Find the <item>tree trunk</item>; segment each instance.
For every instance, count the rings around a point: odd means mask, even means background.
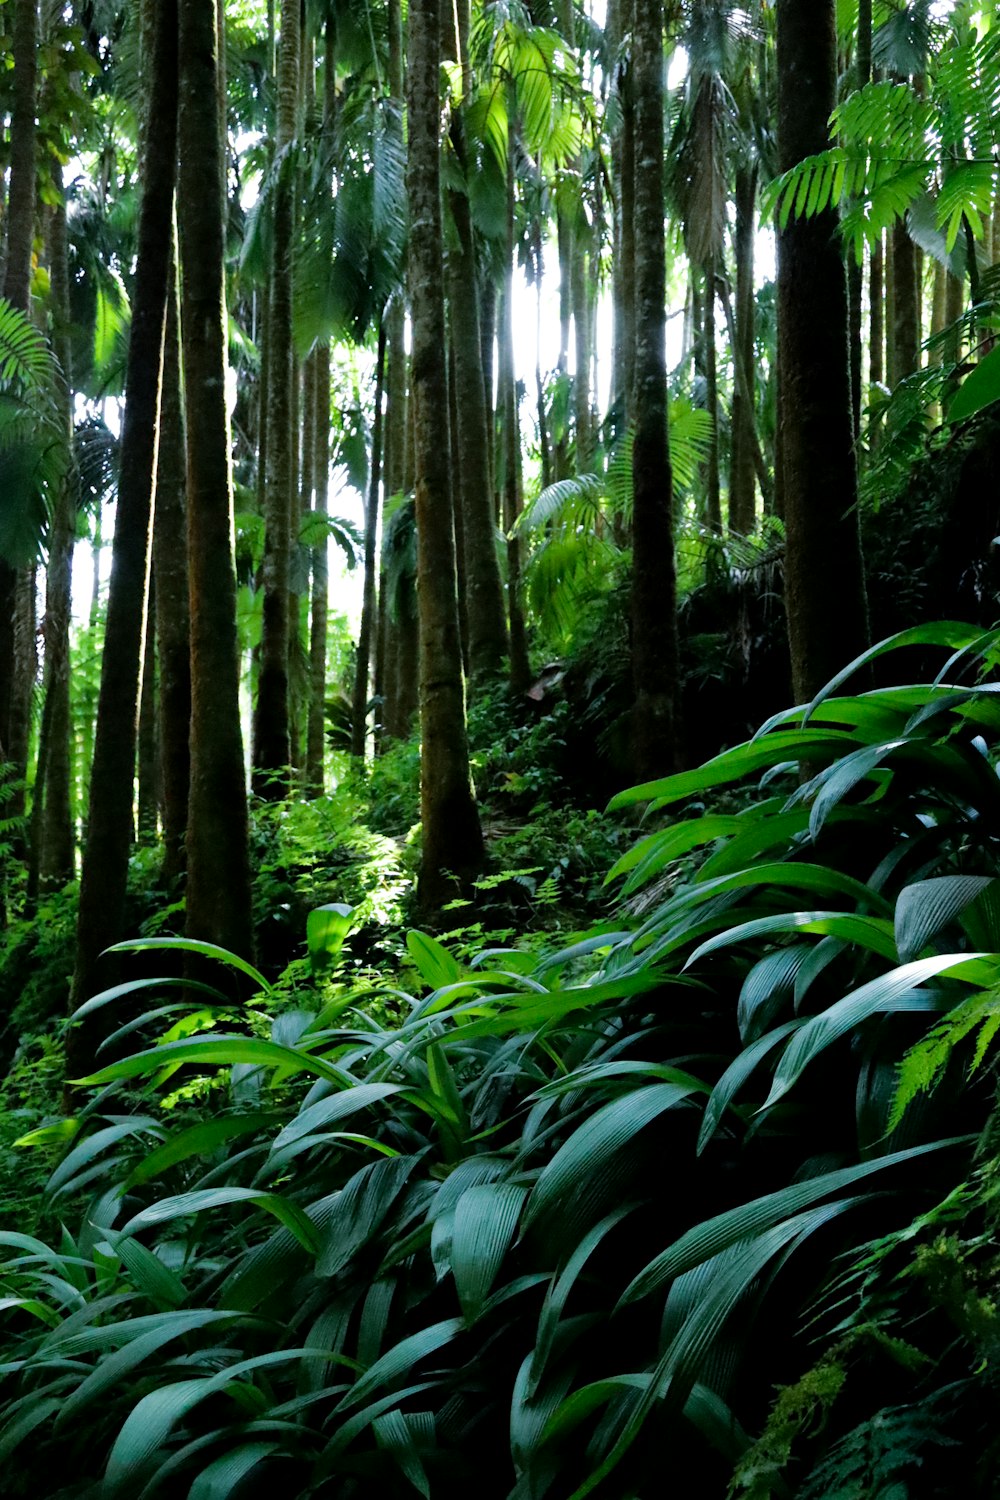
[[[832,675],[868,644],[867,612],[857,513],[857,475],[853,449],[846,279],[838,242],[835,212],[792,220],[779,235],[778,304],[786,539],[785,587],[795,701],[806,702]],[[835,0],[778,0],[779,153],[782,171],[828,147],[828,121],[835,102],[836,56]]]
[[[519,696],[527,693],[531,678],[521,584],[522,566],[522,544],[515,528],[523,507],[520,480],[520,424],[514,362],[513,303],[513,280],[515,264],[515,209],[514,186],[515,118],[513,97],[508,102],[507,208],[507,237],[499,346],[499,396],[503,428],[503,468],[502,521],[507,537],[508,610],[510,625],[510,669],[512,690]]]
[[[863,265],[852,252],[848,261],[848,283],[853,433],[856,445],[860,439],[863,402]],[[859,0],[856,60],[856,87],[862,89],[870,82],[872,74],[872,0]]]
[[[325,526],[313,546],[310,641],[310,682],[306,760],[306,783],[310,796],[321,796],[324,789],[326,671],[328,628],[328,556],[329,540],[325,527],[328,505],[330,442],[330,350],[328,342],[318,348],[315,387],[314,510]]]
[[[254,791],[265,799],[279,799],[287,792],[290,751],[289,656],[292,625],[290,615],[291,503],[295,477],[292,385],[294,374],[292,335],[292,250],[294,209],[291,174],[286,172],[275,189],[268,340],[267,470],[265,484],[265,545],[262,572],[263,602],[259,676],[253,738]],[[276,151],[279,155],[291,145],[296,133],[301,41],[299,4],[283,4],[278,55]]]
[[[122,937],[129,856],[131,844],[141,657],[146,614],[164,330],[168,287],[178,119],[177,12],[174,0],[160,0],[155,36],[132,317],[126,377],[126,400],[121,439],[118,496],[89,804],[87,835],[81,878],[73,1000],[75,1008],[113,981],[117,963],[103,951]],[[97,1040],[107,1020],[72,1027],[67,1038],[67,1077],[76,1078],[91,1065]]]
[[[35,127],[38,31],[37,0],[12,0],[11,55],[13,66],[13,89],[9,144],[9,187],[7,211],[7,252],[3,294],[12,306],[27,315],[29,311],[35,214]],[[18,569],[6,559],[0,559],[0,759],[12,762],[14,782],[24,782],[26,754],[22,747],[27,706],[18,702],[23,690],[23,673],[18,675],[17,620],[24,615],[23,583],[19,600]],[[23,787],[7,806],[7,815],[16,815],[23,810]]]
[[[904,222],[900,220],[895,224],[892,232],[893,296],[892,302],[894,363],[893,374],[895,383],[916,372],[920,363],[920,302],[915,249]]]
[[[175,228],[165,336],[153,544],[153,566],[159,677],[159,727],[164,853],[161,877],[167,887],[184,871],[190,777],[191,684],[187,518],[185,492],[185,428],[181,394],[180,337]]]
[[[881,235],[870,253],[869,272],[870,334],[869,352],[870,356],[869,377],[871,387],[879,386],[885,383],[884,340],[884,264],[883,239]]]
[[[47,889],[59,889],[73,878],[75,849],[72,810],[72,781],[70,681],[70,636],[73,550],[76,538],[76,497],[72,464],[58,496],[52,523],[46,579],[46,603],[44,633],[46,743],[36,844],[40,884]],[[64,199],[50,216],[50,270],[53,299],[53,346],[61,368],[59,390],[67,442],[72,456],[73,431],[69,285],[66,236],[66,208]],[[61,192],[61,168],[57,184]],[[36,800],[40,791],[36,780]]]
[[[253,952],[246,791],[239,706],[240,667],[236,623],[236,582],[233,549],[233,506],[229,425],[225,396],[226,355],[224,154],[215,102],[219,61],[215,49],[215,6],[202,0],[179,0],[180,114],[178,213],[182,275],[182,356],[186,421],[188,544],[191,653],[191,751],[187,859],[186,935],[218,944],[246,957]]]
[[[409,129],[407,187],[411,216],[409,268],[411,290],[420,640],[420,671],[422,855],[418,895],[423,912],[433,915],[456,890],[455,880],[468,881],[482,869],[484,850],[469,766],[458,622],[454,537],[451,513],[447,408],[440,399],[447,379],[440,191],[439,92],[439,0],[410,0],[407,85]]]
[[[379,330],[376,364],[374,418],[372,430],[369,488],[365,519],[363,602],[358,641],[353,695],[351,753],[357,759],[364,760],[366,748],[370,674],[373,638],[376,615],[376,544],[379,527],[379,506],[382,472],[383,402],[386,346],[386,330],[383,322]]]
[[[733,341],[733,357],[737,367],[732,406],[732,448],[729,492],[728,525],[731,533],[746,535],[753,530],[755,518],[755,473],[754,466],[755,418],[753,405],[755,328],[754,256],[757,168],[751,165],[737,174],[735,204],[736,213],[735,236],[736,295],[735,337]]]
[[[493,512],[489,430],[482,356],[477,269],[468,196],[463,190],[450,191],[449,200],[457,241],[448,251],[447,260],[451,344],[454,358],[454,392],[457,423],[455,435],[461,458],[455,469],[460,505],[464,554],[464,593],[468,632],[469,671],[473,681],[499,673],[509,648]],[[451,138],[459,168],[466,169],[464,126],[461,116],[452,110]]]
[[[137,762],[137,802],[136,833],[138,845],[150,847],[156,843],[159,811],[159,753],[157,717],[158,699],[156,678],[155,589],[151,578],[149,603],[147,609],[138,725]]]
[[[719,446],[718,356],[716,330],[716,295],[714,262],[710,262],[705,268],[704,334],[706,388],[706,407],[710,421],[710,438],[706,469],[705,521],[709,530],[718,534],[722,528]]]
[[[635,699],[634,730],[637,774],[641,780],[669,773],[677,763],[678,684],[675,568],[672,523],[672,481],[668,439],[665,334],[666,271],[663,208],[663,8],[661,0],[648,0],[635,6],[631,79],[634,103],[634,214],[635,358],[633,478],[632,662]]]

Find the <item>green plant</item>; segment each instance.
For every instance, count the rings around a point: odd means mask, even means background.
[[[1000,981],[994,912],[1000,789],[985,743],[997,728],[996,686],[959,675],[994,658],[997,640],[956,625],[913,631],[888,644],[951,650],[947,681],[821,698],[769,722],[754,739],[702,767],[620,797],[668,816],[617,861],[617,920],[540,950],[488,949],[466,961],[427,933],[408,936],[417,992],[389,988],[393,1011],[346,985],[277,1013],[268,981],[226,954],[259,988],[241,1019],[190,1034],[186,1014],[234,1016],[222,993],[190,997],[143,982],[154,1009],[118,1030],[49,1192],[67,1203],[96,1186],[79,1234],[58,1247],[5,1234],[1,1281],[10,1305],[1,1450],[12,1473],[27,1474],[20,1447],[77,1495],[278,1483],[296,1494],[404,1494],[573,1497],[647,1494],[660,1480],[664,1447],[719,1494],[774,1381],[788,1383],[803,1314],[832,1293],[831,1266],[862,1267],[874,1234],[883,1267],[911,1242],[932,1239],[992,1101],[951,1069],[893,1125],[897,1065],[930,1021]],[[171,1117],[157,1103],[180,1067],[218,1076],[212,1107]],[[704,810],[717,788],[765,778],[737,811]],[[944,1275],[935,1296],[952,1323],[974,1304]],[[313,952],[343,943],[344,912],[313,924]],[[892,1466],[909,1439],[903,1418],[884,1434]],[[844,1454],[843,1483],[884,1470]],[[810,1451],[813,1466],[837,1455],[838,1429]],[[836,1339],[836,1318],[820,1304],[819,1333]],[[163,998],[181,1023],[163,1037]],[[839,1424],[840,1396],[823,1396]]]

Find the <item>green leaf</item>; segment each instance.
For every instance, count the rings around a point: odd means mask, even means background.
[[[339,903],[331,903],[310,911],[307,918],[307,947],[313,971],[319,972],[330,965],[339,954],[353,924],[354,907]]]
[[[805,1180],[735,1207],[695,1226],[648,1264],[627,1287],[620,1300],[623,1305],[653,1294],[669,1282],[707,1261],[738,1241],[758,1235],[784,1219],[798,1213],[843,1188],[852,1189],[860,1182],[886,1169],[908,1163],[935,1152],[960,1146],[968,1148],[975,1141],[975,1136],[962,1136],[925,1144]]]
[[[953,423],[974,417],[1000,399],[1000,347],[996,347],[978,363],[962,384],[948,408],[945,418],[946,422]]]
[[[134,1167],[127,1180],[127,1185],[133,1187],[153,1180],[174,1166],[193,1157],[209,1154],[228,1141],[273,1127],[281,1117],[273,1113],[253,1112],[205,1120],[177,1134],[148,1155]]]
[[[802,1020],[792,1020],[761,1037],[743,1050],[727,1068],[713,1090],[706,1107],[699,1136],[697,1150],[701,1154],[714,1134],[723,1115],[735,1096],[750,1077],[757,1066],[776,1046],[804,1024]]]
[[[244,959],[224,948],[214,944],[193,939],[174,937],[151,937],[126,941],[112,946],[108,951],[113,952],[144,951],[177,951],[195,953],[235,969],[252,979],[257,989],[266,994],[271,994],[271,986],[261,973]]]
[[[199,1474],[188,1492],[187,1500],[226,1500],[237,1489],[248,1474],[281,1446],[279,1441],[247,1443],[221,1455]]]
[[[695,1093],[694,1087],[662,1083],[633,1090],[611,1101],[599,1109],[575,1131],[544,1167],[531,1193],[525,1224],[535,1224],[542,1216],[555,1215],[564,1225],[585,1218],[592,1202],[599,1204],[606,1189],[621,1172],[620,1154],[645,1127],[667,1110],[681,1104]]]
[[[402,1091],[403,1085],[387,1083],[369,1083],[346,1088],[303,1109],[276,1135],[271,1148],[271,1158],[276,1157],[291,1144],[304,1137],[312,1135],[331,1124],[342,1120]]]
[[[967,907],[996,882],[991,877],[971,876],[947,876],[916,882],[903,888],[897,899],[895,918],[896,940],[900,958],[904,962],[916,958],[926,945]]]
[[[316,1271],[319,1276],[330,1277],[342,1270],[361,1247],[375,1235],[396,1202],[416,1164],[416,1157],[390,1158],[367,1165],[351,1178],[335,1200],[318,1245]]]
[[[126,1222],[121,1231],[123,1235],[134,1234],[146,1228],[215,1208],[228,1206],[238,1202],[250,1202],[276,1217],[310,1254],[317,1251],[318,1241],[314,1225],[300,1208],[279,1195],[244,1187],[231,1186],[211,1189],[202,1189],[176,1195],[161,1201],[139,1212]]]
[[[165,1067],[182,1063],[234,1066],[241,1063],[255,1066],[281,1068],[288,1076],[304,1071],[346,1087],[353,1081],[342,1070],[299,1048],[293,1048],[260,1039],[236,1035],[208,1034],[198,1037],[166,1043],[126,1058],[82,1079],[70,1080],[77,1084],[101,1085],[154,1073]]]
[[[946,1009],[949,1002],[941,995],[914,995],[914,991],[928,979],[948,974],[960,977],[962,968],[968,968],[970,982],[978,982],[982,972],[976,969],[976,961],[990,956],[981,954],[951,955],[916,960],[877,977],[807,1021],[796,1033],[779,1062],[770,1094],[763,1108],[769,1108],[792,1088],[808,1064],[830,1045],[876,1013],[899,1010]]]
[[[489,1294],[517,1228],[518,1221],[527,1196],[527,1189],[503,1183],[488,1183],[469,1188],[459,1200],[455,1212],[451,1246],[451,1266],[460,1303],[466,1319],[471,1323],[478,1317]]]
[[[464,976],[458,962],[439,941],[427,934],[411,928],[407,933],[406,942],[408,951],[422,978],[433,990],[460,982]]]

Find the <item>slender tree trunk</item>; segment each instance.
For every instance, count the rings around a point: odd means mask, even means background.
[[[311,796],[321,796],[324,788],[326,669],[328,630],[328,558],[329,540],[325,527],[328,505],[330,446],[330,344],[324,344],[318,349],[315,388],[314,510],[323,523],[323,530],[313,546],[310,641],[310,684],[306,760],[306,783]]]
[[[447,256],[448,288],[451,315],[449,322],[454,363],[454,397],[457,422],[454,435],[461,458],[455,469],[464,557],[464,595],[468,632],[469,671],[472,681],[499,673],[509,649],[493,511],[489,429],[483,371],[477,270],[468,197],[462,190],[452,190],[448,196],[456,234]],[[451,138],[457,162],[464,171],[466,164],[464,125],[460,114],[452,111]]]
[[[527,692],[531,678],[521,584],[522,566],[522,543],[515,526],[523,508],[520,479],[520,423],[514,363],[513,284],[515,257],[515,209],[514,186],[515,121],[514,102],[511,97],[508,106],[507,201],[507,238],[499,347],[499,390],[503,427],[503,472],[502,519],[507,538],[507,567],[511,686],[517,696]]]
[[[665,248],[663,210],[663,7],[660,0],[645,0],[634,7],[632,81],[634,105],[634,193],[633,214],[636,347],[634,403],[632,635],[636,769],[640,779],[668,773],[677,762],[678,683],[677,678],[676,586],[672,523],[672,480],[668,441],[665,336]]]
[[[153,564],[159,679],[159,728],[164,854],[161,876],[168,887],[184,871],[190,777],[191,684],[187,520],[185,490],[185,429],[181,395],[180,332],[175,229],[165,337],[153,544]]]
[[[736,374],[732,406],[732,447],[729,492],[728,524],[730,532],[745,535],[753,531],[755,516],[754,444],[756,437],[753,401],[755,330],[754,253],[757,169],[755,165],[742,169],[737,175],[735,203],[736,213],[735,238],[736,295],[735,337],[732,341]]]
[[[58,495],[52,523],[46,579],[46,604],[44,630],[46,744],[38,822],[37,855],[40,883],[47,889],[60,888],[73,878],[75,853],[71,787],[72,783],[70,680],[70,636],[73,550],[76,538],[76,507],[72,455],[73,433],[69,288],[65,199],[52,211],[50,221],[50,270],[53,299],[53,345],[61,370],[59,386],[63,422],[71,458],[70,469]],[[57,184],[61,192],[61,168]]]
[[[616,381],[620,381],[620,430],[625,433],[632,424],[636,377],[635,363],[637,343],[636,325],[635,198],[636,181],[634,99],[631,70],[621,63],[619,75],[622,113],[620,182],[618,211],[620,267],[618,271],[621,291],[620,322],[616,322]],[[621,34],[623,38],[631,33],[635,0],[619,0]]]
[[[896,383],[915,372],[920,366],[920,303],[915,248],[903,221],[898,221],[893,229],[893,329],[894,379]]]
[[[870,358],[869,377],[871,386],[879,386],[885,383],[884,343],[884,263],[883,240],[881,235],[870,254],[869,273],[870,333],[869,352]]]
[[[856,445],[860,439],[863,402],[863,265],[852,252],[848,261],[848,284],[853,433]],[[860,90],[870,82],[872,74],[872,0],[859,0],[856,60],[856,84]]]
[[[9,144],[10,179],[7,214],[7,254],[3,293],[11,305],[27,315],[29,311],[33,240],[35,227],[35,127],[38,29],[37,0],[12,0],[11,55],[13,66],[13,92]],[[8,816],[18,816],[24,808],[23,780],[26,773],[25,729],[31,705],[22,701],[25,689],[23,652],[18,652],[18,621],[23,626],[25,610],[24,581],[11,561],[0,558],[0,759],[12,763],[15,792],[5,811]]]
[[[496,367],[495,363],[497,323],[497,288],[491,272],[488,268],[482,271],[479,287],[480,336],[486,422],[489,437],[488,456],[491,479],[491,493],[495,494],[496,490],[494,471],[494,447],[496,420],[494,401]],[[495,519],[499,518],[494,510]]]
[[[383,398],[387,333],[383,322],[379,331],[376,365],[374,418],[372,430],[369,489],[365,520],[363,603],[358,642],[353,696],[351,752],[354,757],[363,760],[366,748],[370,674],[374,628],[376,619],[376,545],[379,525],[383,435]]]
[[[263,798],[278,799],[287,791],[290,754],[289,656],[291,632],[289,589],[291,553],[291,499],[295,480],[293,428],[292,270],[293,204],[291,173],[286,173],[275,191],[270,300],[267,430],[266,529],[263,568],[263,603],[259,677],[253,740],[254,790]],[[278,64],[276,149],[279,154],[289,147],[296,134],[301,39],[299,6],[293,0],[282,7]]]
[[[887,231],[884,238],[883,263],[884,303],[885,361],[886,383],[893,390],[898,380],[895,343],[895,308],[896,304],[894,278],[894,236],[891,231]]]
[[[191,749],[187,860],[186,934],[190,937],[217,943],[246,958],[253,950],[245,776],[239,706],[240,667],[236,623],[236,582],[233,549],[233,505],[229,425],[225,399],[226,333],[224,258],[224,151],[215,104],[219,61],[215,48],[215,6],[202,0],[179,0],[180,108],[178,211],[182,281],[182,356],[186,421],[186,455],[191,661]]]
[[[779,236],[778,302],[786,537],[785,587],[795,700],[805,702],[868,642],[867,610],[857,513],[857,476],[853,449],[846,279],[836,232],[836,215],[831,212],[811,218],[793,218]],[[828,120],[835,102],[836,56],[835,0],[778,0],[779,151],[782,171],[828,147]]]
[[[716,331],[716,295],[714,262],[710,262],[705,269],[704,338],[706,381],[706,407],[710,419],[711,433],[706,469],[706,499],[705,518],[708,528],[718,534],[722,529],[719,439],[718,354]]]
[[[407,184],[411,215],[409,265],[412,305],[413,388],[416,410],[415,442],[420,662],[422,857],[418,897],[423,910],[432,915],[455,890],[455,879],[468,880],[482,868],[484,850],[469,767],[458,621],[455,560],[448,463],[447,407],[440,401],[446,378],[440,178],[439,105],[439,0],[410,0],[407,85],[409,130]]]
[[[117,964],[103,951],[122,937],[128,865],[131,844],[141,657],[146,614],[164,331],[170,262],[171,222],[177,148],[177,11],[173,0],[160,0],[155,36],[131,329],[126,377],[126,401],[122,433],[117,506],[89,806],[86,848],[82,867],[73,994],[74,1008],[113,981]],[[107,1022],[89,1021],[71,1028],[67,1040],[67,1077],[77,1078],[92,1062],[97,1039]]]
[[[576,473],[581,474],[591,472],[593,465],[593,432],[590,377],[591,357],[591,303],[589,287],[591,260],[588,243],[589,236],[578,224],[573,235],[574,250],[572,273],[573,310],[575,347],[574,402],[574,417],[576,444]]]
[[[137,811],[136,832],[138,844],[149,847],[156,844],[160,796],[159,782],[158,701],[156,676],[155,589],[151,578],[149,604],[147,610],[139,712],[137,754]]]

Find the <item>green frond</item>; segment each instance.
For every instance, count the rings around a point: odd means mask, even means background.
[[[537,531],[553,525],[570,526],[593,525],[600,513],[601,503],[606,494],[606,487],[600,476],[585,474],[555,482],[544,489],[525,508],[517,523],[517,531]]]

